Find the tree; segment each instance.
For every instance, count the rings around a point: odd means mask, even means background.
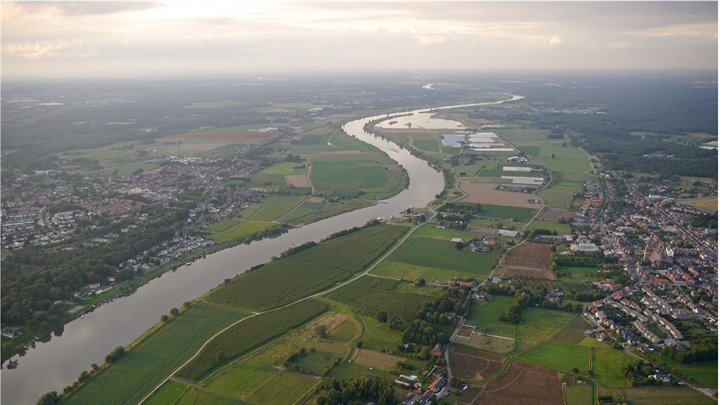
[[[426,280],[423,278],[422,278],[418,280],[417,283],[418,286],[422,286],[421,287],[426,285]]]
[[[51,405],[58,404],[59,400],[58,395],[56,391],[52,391],[43,395],[37,402],[38,405]]]
[[[161,317],[161,321],[164,323],[168,321],[169,319],[168,315],[163,314]]]
[[[575,368],[572,368],[572,372],[577,375],[578,373],[579,375],[579,369],[577,367],[573,367]]]
[[[172,308],[170,311],[171,315],[174,316],[178,316],[179,314],[179,310],[176,308]]]
[[[387,312],[383,311],[379,311],[377,315],[377,320],[380,322],[384,323],[387,321],[388,317],[388,316]]]
[[[327,327],[323,324],[321,324],[315,327],[315,332],[318,337],[322,339],[324,339],[327,335]]]

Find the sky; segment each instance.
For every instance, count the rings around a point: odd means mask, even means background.
[[[205,76],[305,72],[422,71],[492,71],[573,70],[718,69],[718,2],[475,2],[371,1],[355,2],[321,1],[179,0],[138,2],[3,1],[1,5],[2,79],[118,78]]]

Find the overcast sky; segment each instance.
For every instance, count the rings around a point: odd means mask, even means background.
[[[2,2],[2,78],[160,77],[231,74],[322,71],[338,72],[399,70],[470,71],[580,69],[717,69],[717,2],[529,2],[362,2],[234,1],[192,0],[186,1],[132,2]]]

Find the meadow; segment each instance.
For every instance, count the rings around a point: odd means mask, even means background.
[[[525,208],[486,204],[482,204],[481,209],[478,215],[479,217],[500,219],[505,220],[509,220],[511,219],[515,222],[526,223],[537,213],[536,209]]]
[[[551,341],[548,341],[527,351],[520,356],[521,359],[546,367],[559,371],[567,373],[572,373],[573,368],[577,368],[582,375],[587,375],[590,368],[590,348],[583,346],[565,344]]]
[[[525,229],[529,232],[539,229],[547,230],[553,232],[555,232],[559,235],[567,235],[571,233],[570,225],[563,223],[549,221],[545,221],[536,219]]]
[[[406,227],[379,224],[367,227],[348,234],[325,241],[315,246],[304,249],[294,254],[268,263],[254,270],[242,274],[212,292],[206,299],[211,302],[223,305],[229,305],[259,311],[287,304],[327,288],[365,269],[407,231]]]
[[[568,312],[536,308],[528,308],[522,311],[522,319],[520,325],[521,347],[527,348],[535,345],[548,338],[567,322],[577,315]]]
[[[565,282],[589,282],[601,280],[604,274],[600,272],[601,269],[593,267],[582,267],[560,266],[556,270],[556,275],[558,276],[558,280]]]
[[[646,387],[636,387],[623,389],[622,392],[626,400],[633,405],[655,405],[659,404],[668,405],[706,405],[717,404],[717,401],[707,397],[687,387],[666,387],[648,386]]]
[[[250,207],[242,211],[242,216],[249,220],[258,221],[274,221],[281,217],[302,203],[306,198],[302,196],[290,196],[274,195],[268,197],[258,204]]]
[[[492,253],[477,252],[473,253],[467,249],[458,250],[453,242],[413,236],[407,240],[389,256],[387,260],[431,268],[453,270],[461,273],[466,277],[474,277],[482,280],[491,272],[497,261],[496,256]],[[381,274],[379,271],[374,274]]]
[[[565,395],[566,405],[586,405],[594,403],[593,390],[592,386],[586,383],[582,384],[574,383],[568,385],[565,389]]]
[[[515,325],[498,320],[503,312],[504,312],[512,305],[514,298],[507,296],[495,295],[490,302],[475,302],[470,306],[470,310],[466,320],[466,324],[476,326],[476,331],[489,334],[511,337],[515,337]]]
[[[208,228],[213,232],[211,238],[218,243],[222,243],[245,240],[246,238],[257,234],[269,229],[281,226],[273,222],[255,221],[244,221],[236,219],[228,219],[211,224]]]
[[[197,380],[211,370],[240,355],[244,354],[270,340],[286,333],[298,326],[314,318],[327,310],[327,305],[318,301],[309,299],[278,310],[251,317],[235,325],[213,339],[203,348],[197,356],[179,371],[178,375],[187,378]]]
[[[417,294],[398,292],[396,288],[400,281],[369,276],[365,276],[329,294],[330,298],[347,304],[370,316],[376,316],[378,312],[384,311],[389,315],[395,314],[409,320],[414,319],[417,311],[429,297]]]
[[[68,404],[78,404],[101,403],[108,398],[112,398],[119,403],[136,403],[195,352],[208,338],[233,322],[249,314],[202,303],[195,303],[177,317],[172,319],[146,338],[112,365],[92,378],[76,392],[67,399]]]

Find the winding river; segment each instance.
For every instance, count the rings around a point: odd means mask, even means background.
[[[410,207],[424,207],[444,189],[443,176],[426,163],[395,144],[364,131],[363,126],[370,121],[411,113],[418,113],[444,109],[495,104],[522,99],[521,95],[494,102],[466,104],[372,116],[349,122],[342,127],[346,133],[380,149],[406,169],[410,179],[408,188],[381,204],[343,214],[294,229],[276,238],[257,241],[247,245],[241,245],[221,251],[155,279],[141,287],[131,296],[120,298],[87,314],[84,319],[77,319],[65,325],[63,334],[45,343],[39,342],[20,359],[17,369],[2,369],[2,404],[34,404],[41,395],[52,390],[60,392],[75,381],[81,372],[90,368],[91,363],[102,363],[106,354],[119,345],[126,345],[156,323],[171,308],[180,306],[184,302],[200,296],[226,279],[246,271],[253,266],[267,262],[273,257],[296,245],[311,241],[318,241],[336,232],[356,226],[361,226],[373,218],[393,216]]]

